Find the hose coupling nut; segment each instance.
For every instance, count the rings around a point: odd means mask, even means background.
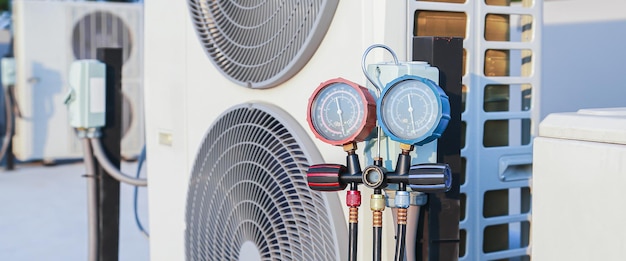
[[[360,191],[356,190],[348,190],[346,196],[346,205],[349,207],[359,207],[361,204],[361,195]]]
[[[371,196],[370,203],[370,207],[372,211],[383,211],[385,208],[385,199],[383,195],[381,194],[372,194]]]
[[[410,204],[410,199],[409,192],[407,191],[397,191],[395,196],[394,203],[395,207],[400,208],[408,208]]]

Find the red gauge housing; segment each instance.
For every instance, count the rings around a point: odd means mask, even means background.
[[[311,129],[316,137],[326,143],[337,146],[340,146],[354,142],[360,142],[365,140],[369,136],[376,124],[376,101],[368,89],[358,84],[342,78],[335,78],[321,83],[312,94],[309,100],[307,112],[307,120]]]

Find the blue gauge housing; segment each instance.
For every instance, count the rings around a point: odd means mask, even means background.
[[[377,119],[384,133],[393,140],[402,143],[421,146],[439,138],[445,130],[450,119],[450,106],[449,99],[441,87],[433,81],[429,79],[413,75],[405,75],[391,81],[386,85],[377,101]]]

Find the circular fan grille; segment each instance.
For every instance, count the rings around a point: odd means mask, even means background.
[[[333,223],[324,196],[317,192],[309,190],[306,181],[306,171],[311,161],[320,162],[320,157],[311,140],[296,122],[280,109],[264,104],[247,104],[232,108],[222,115],[210,129],[205,137],[196,159],[190,181],[187,201],[186,254],[189,260],[337,260],[337,238],[333,234]]]
[[[88,14],[81,18],[74,26],[72,33],[72,46],[75,59],[96,59],[97,48],[107,47],[114,48],[122,48],[124,63],[129,58],[133,47],[130,30],[120,17],[108,12],[97,11]]]
[[[222,73],[236,83],[252,88],[263,88],[275,86],[288,79],[303,67],[313,54],[328,29],[336,8],[338,0],[306,0],[294,1],[288,0],[270,1],[188,0],[193,23],[200,41],[209,57]]]

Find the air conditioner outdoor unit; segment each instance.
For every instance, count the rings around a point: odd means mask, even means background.
[[[339,76],[365,86],[366,81],[361,69],[362,54],[367,47],[376,43],[383,43],[393,48],[401,60],[407,60],[410,36],[407,1],[357,0],[235,2],[231,1],[182,1],[152,0],[145,3],[146,23],[145,38],[145,83],[152,88],[146,90],[146,133],[149,176],[149,211],[151,231],[151,258],[156,260],[344,260],[347,256],[347,209],[344,201],[346,193],[319,193],[308,189],[305,173],[309,165],[326,162],[345,164],[346,154],[341,148],[326,144],[315,138],[308,126],[306,118],[308,98],[320,83]],[[372,221],[369,206],[369,189],[363,189],[363,203],[359,212],[359,261],[371,258]],[[393,259],[394,233],[391,211],[386,210],[384,217],[383,254],[386,260]],[[382,51],[370,54],[374,62],[389,61]],[[361,155],[365,146],[359,145]]]
[[[16,66],[16,79],[15,94],[20,114],[16,119],[14,143],[14,153],[19,160],[38,160],[53,161],[57,159],[75,158],[82,157],[81,145],[68,121],[67,110],[63,102],[68,88],[68,73],[70,65],[75,59],[95,59],[97,48],[104,47],[123,48],[122,90],[125,97],[124,108],[126,112],[123,119],[124,133],[122,141],[122,155],[126,158],[132,158],[139,154],[144,142],[143,101],[143,5],[134,3],[106,3],[63,1],[19,0],[13,2],[14,35]]]

